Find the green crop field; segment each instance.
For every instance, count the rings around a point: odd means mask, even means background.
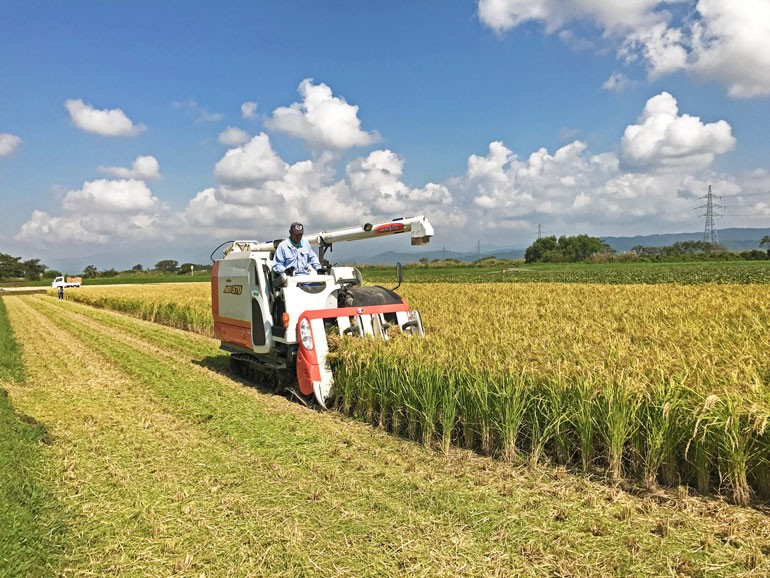
[[[757,284],[770,283],[770,261],[692,261],[694,262],[660,263],[655,262],[592,264],[575,263],[553,264],[513,264],[506,262],[488,265],[450,267],[409,264],[404,267],[404,281],[413,283],[450,282],[539,283],[543,282],[621,284],[700,284],[704,283]],[[367,281],[395,285],[395,267],[363,267],[364,276]]]
[[[426,266],[416,263],[409,263],[404,266],[404,282],[418,283],[425,282],[500,282],[505,283],[534,282],[594,283],[611,284],[647,284],[670,283],[684,284],[723,283],[733,284],[770,283],[770,261],[718,261],[607,263],[524,264],[520,262],[486,259],[477,264],[465,264],[458,266],[442,264],[430,264]],[[113,277],[101,277],[84,279],[84,286],[124,284],[141,284],[207,282],[209,278],[209,271],[196,271],[195,276],[185,275],[130,274]],[[379,266],[360,266],[365,278],[371,282],[395,285],[395,267]],[[50,286],[50,281],[19,281],[0,283],[0,287],[34,286],[39,287]]]

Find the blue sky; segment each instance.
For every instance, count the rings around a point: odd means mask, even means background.
[[[49,266],[79,271],[85,264],[123,268],[167,258],[205,262],[212,249],[225,240],[282,237],[290,221],[301,220],[311,232],[404,215],[427,214],[437,230],[432,248],[527,247],[541,225],[546,234],[630,235],[703,230],[702,197],[710,184],[726,207],[716,226],[770,227],[770,0],[579,0],[444,0],[408,2],[296,1],[45,2],[5,0],[0,9],[0,252],[40,259]],[[397,240],[338,248],[338,255],[355,255],[408,247]]]

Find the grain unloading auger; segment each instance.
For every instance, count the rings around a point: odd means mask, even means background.
[[[423,328],[419,312],[410,310],[406,302],[392,290],[379,286],[362,286],[362,275],[355,267],[331,266],[324,256],[334,243],[352,241],[410,232],[412,245],[427,244],[434,229],[425,217],[417,216],[305,235],[305,240],[319,248],[319,258],[325,270],[324,274],[301,275],[281,278],[272,271],[274,254],[281,239],[273,241],[234,241],[225,248],[223,259],[214,260],[211,285],[214,331],[223,349],[231,353],[231,362],[245,377],[262,383],[276,391],[292,390],[307,400],[315,399],[324,409],[333,396],[333,376],[325,361],[328,351],[327,331],[337,331],[340,335],[371,336],[387,339],[391,330],[422,336]]]

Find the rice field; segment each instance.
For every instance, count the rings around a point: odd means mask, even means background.
[[[347,341],[336,356],[338,403],[342,410],[444,449],[455,442],[504,459],[520,457],[536,464],[543,459],[588,471],[600,471],[613,480],[643,480],[648,486],[688,484],[704,492],[726,493],[737,503],[748,504],[753,494],[768,498],[770,446],[769,407],[770,345],[765,329],[770,322],[770,289],[766,286],[617,286],[541,284],[503,285],[409,285],[405,295],[422,310],[429,336],[424,340],[399,340],[393,343]]]
[[[149,321],[210,336],[214,336],[211,309],[210,282],[194,283],[183,283],[92,286],[66,290],[65,299],[93,306],[121,312]],[[49,290],[48,295],[55,295],[55,290]]]
[[[737,506],[720,499],[694,495],[687,487],[645,493],[627,485],[608,484],[595,475],[570,475],[564,467],[527,467],[523,461],[495,460],[458,447],[445,454],[335,412],[314,412],[283,397],[268,395],[233,378],[217,340],[42,294],[0,298],[7,307],[7,319],[0,313],[0,335],[7,338],[0,350],[0,519],[0,576],[305,576],[373,577],[390,576],[530,576],[620,577],[631,576],[767,576],[770,572],[770,531],[767,505]]]
[[[386,342],[347,339],[338,344],[334,358],[338,409],[387,430],[445,450],[455,444],[506,460],[525,460],[533,464],[550,462],[604,476],[613,481],[644,482],[648,487],[690,485],[702,492],[725,494],[739,505],[770,496],[770,341],[765,330],[770,323],[770,284],[616,285],[539,283],[428,283],[406,285],[400,290],[411,305],[421,311],[428,336],[424,339],[396,339]],[[209,284],[120,288],[101,287],[69,292],[67,298],[210,335]]]

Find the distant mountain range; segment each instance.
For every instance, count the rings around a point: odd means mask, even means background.
[[[628,237],[601,237],[605,242],[618,252],[628,251],[635,246],[639,245],[653,247],[670,246],[677,242],[688,241],[704,241],[704,232],[698,233],[686,233],[664,234]],[[770,236],[770,229],[750,228],[730,228],[717,231],[719,243],[730,251],[741,251],[755,249],[759,249],[759,242],[765,236]]]
[[[386,265],[394,265],[399,262],[404,263],[417,262],[421,259],[438,260],[453,259],[468,262],[487,257],[496,257],[500,259],[524,259],[525,249],[510,248],[479,252],[475,251],[461,252],[445,250],[435,250],[416,253],[390,251],[370,256],[360,256],[343,259],[345,263],[355,264]],[[669,246],[681,241],[702,241],[704,236],[703,232],[678,233],[625,237],[600,237],[605,242],[618,252],[626,252],[638,245],[652,247]],[[758,249],[760,240],[765,236],[770,236],[770,229],[750,228],[730,228],[717,231],[720,244],[730,251],[740,251]]]

